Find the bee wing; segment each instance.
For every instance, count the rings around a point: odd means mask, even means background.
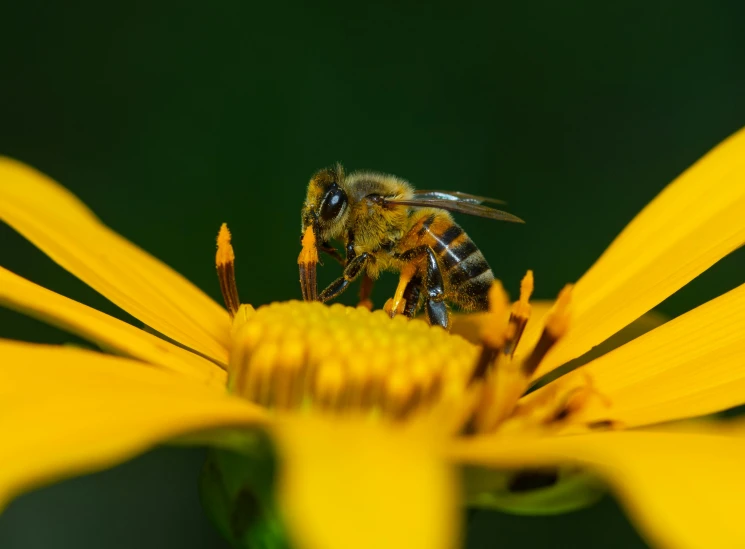
[[[427,200],[431,199],[440,200],[445,200],[476,204],[487,203],[501,204],[503,205],[507,203],[502,200],[470,194],[458,191],[421,190],[415,190],[413,193],[415,198]]]
[[[474,203],[469,201],[463,201],[451,199],[439,199],[435,198],[421,199],[418,196],[411,199],[385,199],[385,204],[415,207],[437,208],[453,212],[491,219],[519,223],[525,223],[522,219],[512,214],[483,205]]]

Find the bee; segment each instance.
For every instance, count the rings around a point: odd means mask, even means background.
[[[369,172],[356,172],[346,175],[340,164],[316,172],[310,180],[302,213],[302,250],[298,259],[303,300],[326,302],[340,295],[361,275],[365,275],[359,298],[368,304],[373,281],[385,270],[401,273],[396,295],[385,305],[390,315],[403,314],[411,319],[423,304],[429,323],[449,330],[450,320],[448,303],[467,311],[482,311],[488,309],[488,292],[494,279],[493,273],[482,253],[448,212],[461,213],[498,220],[523,223],[518,217],[483,204],[500,201],[459,192],[416,190],[407,182],[395,176]],[[319,252],[326,253],[338,260],[344,267],[343,275],[317,294],[316,267]],[[329,243],[338,239],[344,243],[345,258]]]

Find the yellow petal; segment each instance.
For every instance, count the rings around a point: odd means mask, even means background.
[[[230,338],[230,321],[227,312],[187,280],[101,223],[77,198],[44,175],[19,162],[0,157],[0,218],[26,237],[60,265],[141,321],[169,337],[223,364],[227,363],[227,348]]]
[[[623,231],[594,265],[577,283],[572,294],[573,312],[570,330],[548,354],[538,371],[540,375],[586,352],[658,304],[719,260],[745,242],[745,130],[741,130],[718,146],[678,178],[653,200]]]
[[[166,368],[216,387],[225,388],[226,372],[210,361],[108,315],[55,293],[22,278],[0,267],[0,304],[30,315],[99,344],[102,348]]]
[[[495,467],[513,467],[536,466],[560,463],[578,463],[598,472],[612,485],[639,529],[653,546],[680,549],[745,548],[745,525],[742,520],[742,505],[745,488],[745,432],[732,434],[714,429],[707,433],[703,428],[686,433],[683,429],[641,431],[615,432],[526,440],[484,439],[454,445],[451,452],[457,460],[466,463]]]
[[[609,418],[619,420],[626,426],[641,425],[707,414],[745,403],[745,284],[659,327],[631,342],[588,364],[585,368],[592,378],[594,387],[609,399],[612,405],[608,408],[593,400],[587,407],[571,417],[575,422],[597,421]]]
[[[458,491],[453,471],[444,463],[439,445],[424,433],[357,421],[314,419],[281,421],[274,428],[282,460],[279,490],[280,505],[298,549],[450,549],[456,546]]]
[[[72,348],[39,345],[0,340],[0,502],[0,509],[18,493],[64,477],[105,468],[125,460],[162,441],[187,433],[223,426],[252,426],[262,424],[266,419],[261,409],[245,401],[219,393],[174,374],[139,362]]]

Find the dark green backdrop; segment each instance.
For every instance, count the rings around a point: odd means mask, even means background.
[[[69,3],[2,0],[0,31],[0,152],[30,163],[70,187],[109,224],[186,275],[216,299],[219,295],[213,264],[214,238],[220,223],[227,220],[233,229],[242,299],[256,303],[299,296],[295,259],[299,250],[299,209],[309,175],[318,168],[340,159],[351,169],[368,168],[396,173],[423,187],[456,189],[504,198],[529,224],[513,227],[476,219],[461,220],[513,294],[526,267],[536,270],[537,297],[551,297],[565,282],[576,280],[631,217],[673,178],[716,143],[745,123],[745,4],[740,0],[701,2],[451,2],[441,5],[345,2],[81,2]],[[216,548],[224,546],[201,514],[195,487],[201,452],[165,448],[112,470],[71,481],[19,498],[0,519],[0,546],[5,549],[68,548]],[[595,508],[563,517],[532,519],[480,512],[469,515],[470,547],[644,547],[614,502],[609,498]],[[125,315],[61,270],[5,227],[0,227],[1,264],[39,283],[126,319]],[[659,308],[673,316],[742,282],[745,257],[736,253]],[[0,337],[62,342],[70,337],[15,314],[0,310]],[[390,277],[376,293],[379,306],[393,285]],[[328,266],[323,281],[338,273]]]

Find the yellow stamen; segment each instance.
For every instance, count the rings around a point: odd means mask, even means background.
[[[481,334],[482,346],[479,358],[472,372],[470,382],[472,384],[485,378],[494,365],[509,335],[506,313],[508,306],[508,298],[500,281],[494,281],[489,291],[489,310],[482,325]]]
[[[216,264],[220,286],[226,307],[233,318],[237,312],[240,306],[240,301],[236,285],[234,265],[235,261],[235,255],[231,243],[231,235],[226,223],[223,223],[218,234],[217,243]]]
[[[553,337],[557,339],[563,336],[567,332],[569,321],[569,309],[573,287],[573,284],[567,284],[561,291],[553,308],[547,316],[545,328],[550,332]]]
[[[567,285],[561,292],[554,307],[548,316],[542,336],[534,349],[522,363],[514,362],[508,358],[512,353],[496,358],[492,364],[493,375],[485,376],[483,393],[474,417],[476,431],[491,431],[495,429],[513,413],[517,404],[529,386],[534,372],[545,355],[567,329],[569,320],[569,307],[571,296],[571,286]],[[529,272],[523,280],[521,291],[522,305],[526,305],[532,289],[532,273]],[[519,312],[525,312],[526,308],[519,305]],[[510,329],[514,329],[515,324],[510,322]],[[514,335],[509,333],[509,338],[514,341]],[[570,406],[569,400],[563,406]],[[513,306],[513,313],[517,309]]]
[[[510,364],[501,364],[500,359],[504,346],[511,337],[513,327],[508,322],[509,303],[507,295],[500,281],[495,281],[489,291],[489,310],[482,328],[482,346],[479,358],[470,378],[470,385],[481,386],[480,395],[469,423],[465,427],[464,434],[492,430],[502,418],[507,416],[514,407],[524,388],[522,384],[513,382]]]
[[[547,316],[544,329],[538,342],[530,354],[524,361],[522,365],[522,369],[526,376],[531,376],[536,370],[543,359],[549,351],[555,344],[567,331],[569,324],[569,307],[571,300],[572,285],[568,284],[561,291],[554,306]]]
[[[312,225],[309,225],[306,229],[302,239],[302,248],[298,257],[298,261],[300,276],[300,282],[304,300],[309,301],[315,301],[317,297],[316,267],[319,260],[316,238]]]
[[[309,226],[304,233],[302,240],[302,249],[298,259],[298,263],[317,263],[319,259],[316,244],[316,238],[312,226]]]
[[[521,281],[519,301],[514,303],[512,313],[513,314],[520,317],[529,317],[531,309],[529,302],[530,299],[534,290],[534,276],[532,270],[528,270]]]
[[[531,312],[530,298],[534,289],[534,279],[532,270],[528,270],[521,282],[519,300],[513,304],[509,322],[512,328],[512,334],[505,346],[504,353],[513,357],[518,344],[529,319]]]
[[[489,319],[484,325],[483,337],[484,343],[477,369],[482,368],[484,381],[481,397],[474,412],[471,426],[473,431],[491,431],[510,413],[527,386],[527,382],[517,367],[501,353],[507,342],[514,339],[514,325],[510,324],[507,317],[508,304],[507,295],[500,283],[495,282],[489,292]],[[488,367],[481,366],[488,361]]]
[[[500,281],[494,281],[489,291],[489,312],[482,328],[482,338],[485,345],[495,349],[501,349],[504,345],[509,335],[506,314],[509,304],[508,296]]]
[[[217,239],[217,246],[218,248],[216,256],[216,262],[218,266],[235,262],[235,256],[231,241],[231,234],[226,223],[223,223],[220,228]]]

